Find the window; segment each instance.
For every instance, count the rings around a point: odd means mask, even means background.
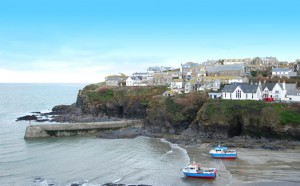
[[[279,91],[277,90],[274,92],[277,94],[279,94]]]
[[[252,94],[252,100],[253,98],[253,92]]]
[[[248,98],[248,94],[246,92],[246,100]]]
[[[238,90],[236,92],[236,98],[241,98],[241,92],[242,91]]]

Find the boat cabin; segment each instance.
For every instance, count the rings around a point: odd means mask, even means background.
[[[221,147],[217,146],[219,147],[214,147],[214,149],[216,152],[221,151],[226,151],[227,149],[227,147]]]

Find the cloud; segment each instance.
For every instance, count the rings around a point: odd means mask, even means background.
[[[94,83],[101,82],[105,76],[100,73],[91,73],[87,71],[84,72],[80,72],[80,74],[76,74],[72,72],[66,71],[19,71],[3,69],[0,69],[0,80],[1,82],[10,83]]]
[[[112,51],[104,53],[100,51],[74,49],[70,47],[63,47],[53,57],[52,55],[46,56],[39,56],[37,60],[27,61],[26,64],[22,63],[11,65],[1,65],[0,70],[0,82],[37,83],[94,83],[103,81],[106,76],[114,74],[123,73],[129,75],[135,72],[145,72],[149,66],[174,66],[174,61],[165,57],[152,56],[145,53],[135,53],[123,50],[124,51]],[[4,63],[8,63],[10,59],[6,59]],[[0,62],[1,64],[1,57]]]

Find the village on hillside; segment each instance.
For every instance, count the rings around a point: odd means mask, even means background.
[[[180,68],[158,66],[150,67],[145,72],[136,72],[128,76],[123,74],[117,75],[110,75],[105,78],[105,84],[108,86],[168,86],[169,90],[163,93],[164,96],[173,96],[177,94],[188,93],[195,91],[207,91],[210,98],[215,99],[250,100],[279,101],[300,102],[300,89],[298,88],[300,80],[300,58],[291,63],[278,61],[276,57],[254,57],[256,58],[232,59],[208,60],[200,64],[199,63],[189,62],[180,65]]]

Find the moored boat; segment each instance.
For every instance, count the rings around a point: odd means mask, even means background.
[[[182,170],[183,174],[187,177],[200,178],[208,179],[212,179],[216,178],[217,169],[215,168],[206,168],[200,167],[200,165],[194,162],[190,164]]]
[[[220,145],[216,147],[214,147],[214,149],[209,152],[211,156],[211,157],[215,158],[226,159],[235,159],[237,158],[237,154],[236,150],[228,150],[228,148],[226,147],[221,147]]]

